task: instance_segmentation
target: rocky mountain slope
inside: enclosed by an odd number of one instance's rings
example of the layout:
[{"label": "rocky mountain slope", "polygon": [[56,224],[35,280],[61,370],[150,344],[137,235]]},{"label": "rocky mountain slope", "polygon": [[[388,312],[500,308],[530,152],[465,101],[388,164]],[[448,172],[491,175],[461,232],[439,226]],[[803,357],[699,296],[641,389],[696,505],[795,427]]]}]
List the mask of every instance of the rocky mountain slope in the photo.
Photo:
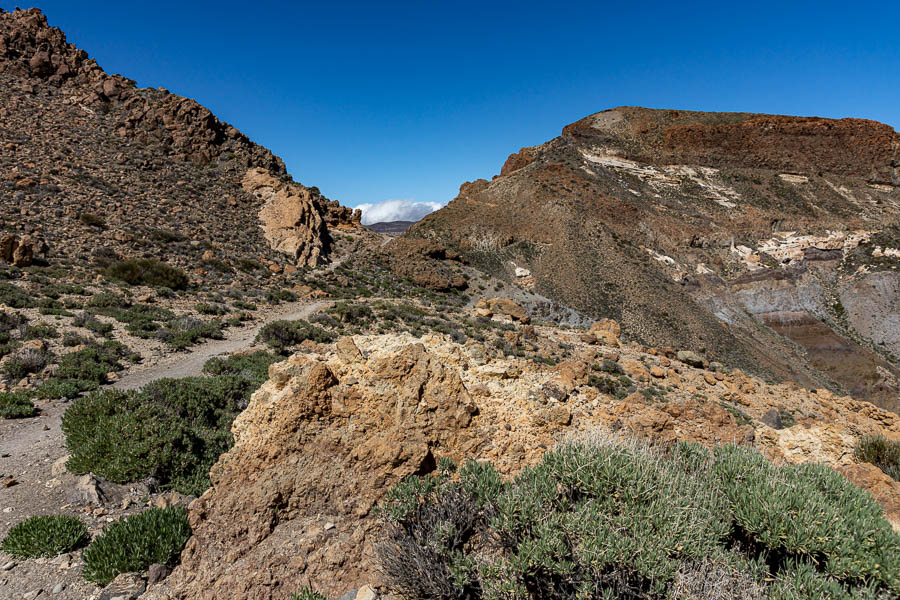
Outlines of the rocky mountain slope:
[{"label": "rocky mountain slope", "polygon": [[614,316],[635,339],[657,346],[694,347],[726,363],[777,380],[791,379],[811,388],[842,389],[898,411],[900,332],[897,319],[900,285],[900,228],[900,135],[887,125],[858,119],[837,120],[737,113],[707,113],[622,107],[594,114],[564,128],[561,137],[510,155],[497,177],[463,184],[457,198],[407,231],[407,237],[430,239],[462,254],[475,265],[596,317]]},{"label": "rocky mountain slope", "polygon": [[[234,267],[262,261],[272,265],[313,265],[327,258],[332,240],[327,227],[359,228],[359,214],[324,198],[317,189],[304,187],[291,181],[281,160],[196,102],[161,89],[138,88],[133,81],[119,75],[109,75],[82,50],[67,42],[62,31],[49,27],[46,17],[37,9],[0,14],[0,190],[0,221],[9,234],[35,240],[38,257],[56,263],[88,264],[95,256],[156,257],[183,268],[200,269],[203,252],[211,251],[221,261]],[[258,193],[262,186],[291,192],[271,195]],[[254,170],[256,181],[245,182],[248,170]],[[263,173],[271,180],[259,183]]]},{"label": "rocky mountain slope", "polygon": [[[633,433],[661,444],[687,440],[710,445],[728,443],[752,444],[777,463],[826,462],[869,491],[881,502],[895,528],[900,528],[900,484],[872,465],[856,462],[852,450],[858,435],[881,434],[900,440],[900,418],[889,411],[823,390],[812,392],[790,385],[771,386],[739,371],[724,373],[689,364],[635,343],[620,343],[615,322],[601,321],[588,331],[527,325],[501,311],[480,310],[508,328],[505,334],[534,341],[544,352],[563,350],[569,359],[552,366],[509,356],[473,339],[462,345],[443,335],[382,334],[345,337],[271,367],[269,379],[234,423],[235,448],[221,457],[212,471],[213,487],[189,507],[194,534],[182,556],[182,564],[162,586],[150,588],[149,599],[282,598],[308,584],[332,598],[381,582],[374,548],[384,539],[375,507],[388,489],[408,475],[433,473],[438,458],[490,460],[507,476],[536,461],[564,435],[601,428]],[[615,393],[613,380],[624,375],[634,387],[632,393]],[[518,314],[511,302],[496,302],[495,308],[505,307]]]}]

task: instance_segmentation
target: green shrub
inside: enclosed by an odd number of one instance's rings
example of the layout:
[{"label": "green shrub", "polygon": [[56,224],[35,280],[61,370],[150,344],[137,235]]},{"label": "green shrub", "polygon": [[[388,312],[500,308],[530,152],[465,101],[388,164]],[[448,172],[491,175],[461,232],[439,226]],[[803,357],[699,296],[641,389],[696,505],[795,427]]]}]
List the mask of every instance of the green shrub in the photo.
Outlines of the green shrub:
[{"label": "green shrub", "polygon": [[729,446],[711,452],[695,444],[678,444],[665,453],[634,443],[596,437],[563,444],[509,482],[503,481],[489,464],[468,462],[454,478],[446,468],[434,475],[407,479],[390,490],[380,510],[388,524],[388,536],[377,552],[389,586],[400,596],[422,598],[559,598],[718,598],[723,596],[685,595],[685,590],[709,588],[703,580],[711,572],[726,577],[748,593],[762,587],[772,599],[836,599],[894,597],[900,592],[900,541],[872,496],[824,465],[774,466],[753,449]]},{"label": "green shrub", "polygon": [[62,335],[61,344],[65,347],[75,347],[90,344],[93,340],[89,338],[72,331],[67,331]]},{"label": "green shrub", "polygon": [[30,324],[26,326],[22,334],[22,340],[29,340],[33,339],[42,340],[59,337],[58,329],[54,326],[46,323],[40,323],[36,324]]},{"label": "green shrub", "polygon": [[53,358],[52,354],[49,351],[32,348],[24,348],[19,350],[8,358],[3,364],[3,372],[14,380],[20,379],[30,374],[35,374],[40,373]]},{"label": "green shrub", "polygon": [[113,325],[109,323],[103,322],[88,314],[82,314],[74,318],[71,325],[78,327],[82,327],[96,334],[104,337],[108,336],[114,329]]},{"label": "green shrub", "polygon": [[101,292],[92,295],[87,302],[87,306],[91,308],[125,308],[130,306],[130,301],[124,296],[111,292]]},{"label": "green shrub", "polygon": [[257,336],[256,341],[264,343],[276,350],[281,352],[306,340],[311,340],[318,343],[328,343],[334,341],[335,334],[311,324],[303,320],[290,321],[284,320],[278,320],[267,324],[262,328]]},{"label": "green shrub", "polygon": [[90,544],[84,553],[84,578],[104,587],[120,573],[145,571],[151,564],[164,564],[174,566],[178,561],[181,552],[191,534],[191,530],[185,509],[181,507],[155,508],[127,517],[112,524]]},{"label": "green shrub", "polygon": [[173,290],[182,290],[187,288],[188,279],[184,272],[161,261],[154,259],[130,259],[112,263],[104,269],[103,274],[110,279],[120,280],[132,285],[161,286],[167,287]]},{"label": "green shrub", "polygon": [[291,596],[291,600],[328,600],[327,597],[313,590],[310,586],[305,586],[307,587],[302,588],[300,592]]},{"label": "green shrub", "polygon": [[259,381],[233,375],[157,380],[137,391],[101,390],[75,400],[63,416],[62,427],[70,457],[66,467],[75,474],[91,473],[118,483],[125,483],[153,476],[165,487],[187,494],[200,495],[209,485],[208,472],[213,463],[234,444],[230,426],[236,414],[246,406]]},{"label": "green shrub", "polygon": [[890,440],[882,435],[866,435],[859,439],[855,449],[855,454],[858,460],[873,464],[878,467],[886,474],[896,481],[900,482],[900,441]]},{"label": "green shrub", "polygon": [[36,306],[36,299],[16,286],[5,282],[0,282],[0,304],[4,304],[11,308],[32,308]]},{"label": "green shrub", "polygon": [[53,557],[76,549],[88,541],[89,537],[86,526],[79,519],[68,516],[56,515],[58,516],[33,516],[13,527],[4,538],[2,544],[2,550],[9,555],[19,558]]},{"label": "green shrub", "polygon": [[205,374],[216,376],[223,375],[235,375],[251,381],[257,388],[268,379],[268,367],[279,360],[278,357],[265,351],[261,350],[252,353],[231,355],[224,359],[217,357],[208,360],[204,365],[203,370]]},{"label": "green shrub", "polygon": [[298,296],[289,290],[283,289],[274,289],[276,290],[271,290],[266,293],[266,301],[272,304],[278,304],[283,301],[286,302],[293,302],[297,300]]},{"label": "green shrub", "polygon": [[26,418],[34,416],[36,412],[35,406],[28,394],[21,392],[16,392],[6,393],[0,392],[0,417],[8,419],[19,418]]},{"label": "green shrub", "polygon": [[100,229],[106,229],[106,223],[104,219],[100,216],[89,213],[80,213],[78,219],[85,225],[90,227],[94,227]]},{"label": "green shrub", "polygon": [[199,314],[206,315],[212,315],[219,316],[227,314],[229,312],[227,307],[219,304],[203,303],[199,303],[195,305],[195,309]]},{"label": "green shrub", "polygon": [[162,308],[144,304],[136,304],[132,306],[120,307],[90,307],[86,310],[94,315],[98,314],[113,317],[118,321],[126,324],[126,330],[129,334],[146,339],[155,336],[160,328],[160,322],[172,320],[176,316],[170,311]]},{"label": "green shrub", "polygon": [[80,350],[62,355],[54,377],[60,380],[73,380],[90,381],[100,385],[108,382],[107,375],[111,372],[118,372],[125,368],[120,360],[126,359],[135,360],[140,357],[135,356],[123,343],[115,341],[108,341],[101,344],[94,344]]},{"label": "green shrub", "polygon": [[222,324],[219,320],[203,321],[192,317],[186,316],[172,320],[156,334],[158,338],[177,350],[183,350],[197,343],[203,339],[223,339]]}]

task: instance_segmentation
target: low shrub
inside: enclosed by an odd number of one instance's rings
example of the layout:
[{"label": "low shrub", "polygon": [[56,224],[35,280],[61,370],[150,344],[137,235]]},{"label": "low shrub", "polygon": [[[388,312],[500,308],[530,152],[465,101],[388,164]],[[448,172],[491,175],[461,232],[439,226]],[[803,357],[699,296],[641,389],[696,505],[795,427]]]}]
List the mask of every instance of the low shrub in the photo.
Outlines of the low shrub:
[{"label": "low shrub", "polygon": [[139,356],[133,353],[122,343],[115,341],[109,341],[99,344],[94,344],[80,350],[64,354],[61,358],[54,374],[55,379],[74,381],[72,380],[90,381],[99,384],[108,383],[107,375],[111,372],[119,372],[125,368],[121,361],[127,359],[133,361],[139,360]]},{"label": "low shrub", "polygon": [[102,229],[106,229],[106,221],[100,216],[90,213],[80,213],[78,218],[81,223],[87,226]]},{"label": "low shrub", "polygon": [[27,318],[23,315],[13,312],[0,311],[0,333],[6,333],[18,329],[27,322]]},{"label": "low shrub", "polygon": [[890,440],[882,435],[867,435],[860,438],[855,448],[855,454],[858,460],[870,463],[880,468],[883,472],[896,481],[900,482],[900,441]]},{"label": "low shrub", "polygon": [[128,307],[102,307],[88,308],[87,311],[93,314],[109,316],[126,325],[126,330],[129,334],[146,339],[150,338],[156,335],[161,326],[161,322],[172,320],[176,316],[170,311],[162,308],[144,304],[136,304]]},{"label": "low shrub", "polygon": [[309,586],[308,586],[301,589],[299,593],[291,595],[291,600],[328,600],[327,597],[319,593],[314,590]]},{"label": "low shrub", "polygon": [[111,292],[101,292],[92,295],[87,302],[87,307],[92,308],[125,308],[130,306],[130,301],[124,296]]},{"label": "low shrub", "polygon": [[73,318],[72,325],[78,327],[82,327],[98,335],[105,337],[109,336],[112,332],[114,328],[112,324],[101,321],[90,315],[86,314],[82,314]]},{"label": "low shrub", "polygon": [[27,325],[23,331],[22,336],[22,340],[33,340],[31,339],[42,340],[60,337],[59,336],[59,332],[55,326],[45,323],[40,323]]},{"label": "low shrub", "polygon": [[172,320],[156,334],[158,338],[177,350],[183,350],[197,343],[203,339],[223,339],[222,324],[219,320],[203,321],[192,317],[186,316]]},{"label": "low shrub", "polygon": [[62,335],[61,344],[65,347],[75,347],[89,344],[93,341],[92,339],[81,335],[73,331],[67,331]]},{"label": "low shrub", "polygon": [[120,280],[132,285],[161,286],[167,287],[173,290],[182,290],[187,288],[188,279],[185,273],[179,269],[156,259],[129,259],[112,263],[103,270],[104,276],[116,280]]},{"label": "low shrub", "polygon": [[264,343],[276,350],[281,352],[306,340],[311,340],[318,343],[330,343],[336,338],[335,334],[302,320],[289,321],[285,320],[278,320],[267,324],[260,330],[255,341]]},{"label": "low shrub", "polygon": [[84,578],[104,587],[120,573],[145,571],[151,564],[165,564],[171,566],[177,564],[180,554],[191,534],[191,530],[185,509],[181,507],[153,508],[125,518],[112,524],[90,544],[84,552]]},{"label": "low shrub", "polygon": [[69,516],[57,515],[55,516],[33,516],[18,524],[9,531],[2,541],[2,550],[6,553],[17,558],[53,557],[76,549],[88,541],[89,537],[86,526],[79,519]]},{"label": "low shrub", "polygon": [[14,353],[4,362],[2,367],[5,374],[14,380],[20,379],[30,374],[36,374],[41,372],[52,359],[52,355],[49,351],[32,348],[22,348]]},{"label": "low shrub", "polygon": [[199,303],[195,305],[195,309],[199,314],[206,315],[212,315],[219,316],[227,314],[229,312],[226,306],[220,304],[204,303]]},{"label": "low shrub", "polygon": [[278,304],[281,302],[293,302],[298,300],[298,296],[289,290],[283,289],[276,289],[270,290],[266,293],[266,301],[271,304]]},{"label": "low shrub", "polygon": [[32,308],[36,306],[36,299],[31,295],[25,292],[17,286],[4,282],[0,282],[0,303],[12,308],[22,309],[23,308]]},{"label": "low shrub", "polygon": [[685,595],[688,590],[713,589],[700,580],[710,571],[735,582],[732,592],[742,587],[750,599],[757,588],[778,600],[813,599],[889,598],[900,594],[900,539],[873,498],[830,468],[817,464],[775,466],[751,448],[728,446],[710,451],[695,444],[677,444],[666,452],[602,436],[564,443],[510,481],[503,481],[490,464],[468,462],[453,476],[445,465],[433,476],[408,478],[390,490],[380,510],[388,524],[387,540],[378,547],[378,556],[389,587],[400,596],[437,599],[522,598],[544,599],[607,598],[659,599],[675,597],[719,598],[724,596]]},{"label": "low shrub", "polygon": [[62,427],[70,457],[66,467],[76,475],[89,472],[118,483],[125,483],[148,477],[155,477],[163,488],[170,488],[186,494],[199,495],[209,486],[208,471],[218,457],[234,444],[230,429],[234,417],[246,406],[250,396],[260,382],[236,375],[157,380],[136,391],[100,390],[75,400],[63,416]]},{"label": "low shrub", "polygon": [[26,418],[35,416],[36,410],[34,405],[29,395],[23,392],[14,392],[6,393],[0,392],[0,417],[8,419],[19,418]]},{"label": "low shrub", "polygon": [[279,360],[277,356],[261,350],[252,353],[231,355],[226,358],[213,357],[204,364],[203,370],[205,374],[214,376],[227,375],[235,375],[251,381],[257,388],[268,379],[268,367]]}]

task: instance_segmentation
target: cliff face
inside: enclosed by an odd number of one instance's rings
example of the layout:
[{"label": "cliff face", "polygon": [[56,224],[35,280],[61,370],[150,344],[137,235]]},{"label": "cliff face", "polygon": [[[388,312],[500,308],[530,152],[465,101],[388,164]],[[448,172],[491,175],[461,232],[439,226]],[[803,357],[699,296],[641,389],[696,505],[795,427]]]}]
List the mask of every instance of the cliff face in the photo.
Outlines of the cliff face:
[{"label": "cliff face", "polygon": [[[0,181],[0,218],[11,233],[26,234],[46,242],[51,262],[88,260],[97,250],[122,257],[153,256],[186,268],[196,268],[203,252],[212,248],[218,259],[230,264],[251,261],[285,262],[284,249],[269,243],[259,214],[266,202],[241,186],[248,170],[260,170],[279,184],[292,186],[316,218],[279,225],[297,243],[287,253],[289,260],[305,265],[328,259],[329,227],[359,228],[359,215],[322,197],[318,190],[292,182],[281,160],[196,102],[161,89],[137,88],[133,80],[107,73],[82,50],[67,42],[63,32],[48,25],[46,17],[37,9],[0,12]],[[312,230],[306,225],[322,223]]]},{"label": "cliff face", "polygon": [[457,198],[410,229],[406,236],[431,239],[457,251],[473,263],[592,315],[618,318],[635,338],[650,345],[704,348],[724,362],[780,380],[789,379],[814,387],[842,388],[897,410],[900,328],[879,325],[896,310],[898,223],[900,212],[900,136],[890,126],[858,119],[837,120],[738,113],[705,113],[623,107],[594,114],[564,128],[561,137],[511,155],[497,177],[463,184]]}]

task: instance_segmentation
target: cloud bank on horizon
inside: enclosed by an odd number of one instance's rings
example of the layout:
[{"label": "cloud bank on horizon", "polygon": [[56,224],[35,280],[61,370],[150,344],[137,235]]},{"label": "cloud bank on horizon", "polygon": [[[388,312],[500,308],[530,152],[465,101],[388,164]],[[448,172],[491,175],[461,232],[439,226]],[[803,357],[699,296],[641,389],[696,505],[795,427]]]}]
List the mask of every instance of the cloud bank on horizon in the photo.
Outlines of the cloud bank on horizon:
[{"label": "cloud bank on horizon", "polygon": [[435,202],[417,202],[407,199],[396,199],[375,203],[369,203],[361,204],[356,207],[362,211],[362,225],[368,225],[380,222],[403,221],[417,221],[445,205],[443,203]]}]

